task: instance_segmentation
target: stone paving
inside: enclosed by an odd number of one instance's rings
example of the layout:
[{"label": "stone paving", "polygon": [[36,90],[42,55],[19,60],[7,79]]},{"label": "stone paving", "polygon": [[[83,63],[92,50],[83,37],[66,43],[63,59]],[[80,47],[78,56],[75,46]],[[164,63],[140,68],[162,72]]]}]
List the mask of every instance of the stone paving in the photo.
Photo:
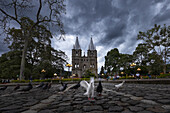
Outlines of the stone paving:
[{"label": "stone paving", "polygon": [[98,96],[95,92],[95,100],[88,100],[86,96],[84,96],[85,89],[81,87],[77,90],[70,90],[63,92],[57,92],[61,84],[53,84],[51,90],[43,90],[38,88],[34,88],[27,92],[13,91],[14,86],[10,86],[4,91],[0,91],[0,113],[21,113],[19,112],[26,113],[85,113],[83,112],[90,113],[88,112],[95,113],[109,113],[107,112],[114,113],[170,113],[170,85],[164,85],[158,84],[160,85],[150,84],[129,84],[125,83],[122,89],[116,90],[114,86],[117,83],[103,83],[103,91],[102,96]]}]

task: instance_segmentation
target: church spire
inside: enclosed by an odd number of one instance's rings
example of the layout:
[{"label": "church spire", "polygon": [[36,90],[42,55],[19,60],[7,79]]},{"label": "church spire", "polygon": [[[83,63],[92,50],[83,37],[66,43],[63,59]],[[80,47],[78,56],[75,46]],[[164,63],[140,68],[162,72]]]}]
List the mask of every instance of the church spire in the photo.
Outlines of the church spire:
[{"label": "church spire", "polygon": [[91,39],[88,49],[89,50],[96,50],[96,49],[93,43],[92,36]]},{"label": "church spire", "polygon": [[73,44],[73,49],[81,49],[80,45],[79,44],[78,37],[76,37],[76,41],[74,46]]}]

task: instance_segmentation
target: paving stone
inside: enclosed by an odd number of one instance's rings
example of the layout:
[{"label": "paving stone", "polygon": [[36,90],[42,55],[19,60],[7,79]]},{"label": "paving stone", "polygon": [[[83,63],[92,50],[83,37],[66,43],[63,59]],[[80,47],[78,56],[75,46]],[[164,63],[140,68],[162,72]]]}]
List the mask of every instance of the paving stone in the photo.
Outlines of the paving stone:
[{"label": "paving stone", "polygon": [[83,99],[81,98],[76,98],[75,101],[81,101]]},{"label": "paving stone", "polygon": [[120,99],[121,98],[117,98],[113,97],[112,100],[115,101],[119,101]]},{"label": "paving stone", "polygon": [[148,104],[154,105],[158,105],[159,104],[154,101],[150,100],[141,100],[141,102]]},{"label": "paving stone", "polygon": [[102,104],[103,109],[108,109],[109,107],[109,105],[107,104]]},{"label": "paving stone", "polygon": [[131,100],[127,101],[129,104],[134,106],[135,105],[139,104],[141,102],[134,100]]},{"label": "paving stone", "polygon": [[48,109],[46,110],[42,110],[37,113],[54,113],[54,112]]},{"label": "paving stone", "polygon": [[99,100],[95,102],[96,104],[100,105],[105,103],[105,101],[101,100]]},{"label": "paving stone", "polygon": [[121,101],[125,102],[129,100],[131,98],[121,98]]},{"label": "paving stone", "polygon": [[72,104],[68,102],[69,103],[64,102],[62,103],[61,103],[57,106],[68,106]]},{"label": "paving stone", "polygon": [[80,104],[83,104],[85,102],[81,101],[74,101],[73,100],[72,105]]},{"label": "paving stone", "polygon": [[122,106],[122,107],[129,106],[129,104],[127,103],[118,102],[117,105]]},{"label": "paving stone", "polygon": [[127,107],[131,110],[129,111],[136,112],[144,110],[142,107],[132,106]]},{"label": "paving stone", "polygon": [[149,104],[141,103],[135,106],[146,108],[153,107],[153,105]]},{"label": "paving stone", "polygon": [[156,106],[158,107],[147,108],[146,110],[158,113],[166,113],[168,111],[162,108],[163,107]]},{"label": "paving stone", "polygon": [[61,112],[68,112],[73,110],[73,107],[71,106],[66,106],[68,107],[62,106],[56,109],[58,110],[56,111]]},{"label": "paving stone", "polygon": [[100,106],[96,105],[92,106],[83,106],[83,111],[87,112],[97,110],[102,111],[104,109]]},{"label": "paving stone", "polygon": [[129,97],[133,100],[137,100],[138,101],[143,99],[143,97],[139,97],[131,96],[133,97]]},{"label": "paving stone", "polygon": [[121,112],[122,113],[134,113],[132,112],[131,111],[127,109]]},{"label": "paving stone", "polygon": [[170,100],[164,99],[160,100],[156,100],[159,102],[163,104],[170,104]]},{"label": "paving stone", "polygon": [[37,111],[33,110],[29,110],[22,112],[23,113],[37,113]]},{"label": "paving stone", "polygon": [[145,111],[140,111],[136,113],[152,113],[154,112],[143,110]]},{"label": "paving stone", "polygon": [[85,112],[88,113],[103,113],[103,111],[92,111],[90,112]]},{"label": "paving stone", "polygon": [[4,113],[20,113],[24,111],[28,110],[28,108],[21,108],[19,109],[15,109],[2,112]]},{"label": "paving stone", "polygon": [[170,110],[170,105],[163,105],[162,108],[169,110]]},{"label": "paving stone", "polygon": [[47,106],[47,104],[41,103],[35,105],[29,108],[32,110],[38,110],[43,108]]},{"label": "paving stone", "polygon": [[23,107],[21,106],[15,105],[11,105],[6,107],[0,108],[0,111],[6,111],[10,110],[19,109]]},{"label": "paving stone", "polygon": [[26,104],[23,104],[23,106],[28,106],[26,107],[31,106],[32,106],[38,103],[39,101],[38,100],[34,100],[34,101],[27,102]]},{"label": "paving stone", "polygon": [[43,100],[40,102],[43,103],[47,104],[52,102],[56,100],[54,98],[48,99],[50,98]]},{"label": "paving stone", "polygon": [[123,107],[119,106],[110,106],[109,108],[109,112],[113,112],[111,111],[115,112],[119,112],[123,111]]},{"label": "paving stone", "polygon": [[79,110],[74,110],[72,111],[68,112],[70,113],[83,113],[83,111]]}]

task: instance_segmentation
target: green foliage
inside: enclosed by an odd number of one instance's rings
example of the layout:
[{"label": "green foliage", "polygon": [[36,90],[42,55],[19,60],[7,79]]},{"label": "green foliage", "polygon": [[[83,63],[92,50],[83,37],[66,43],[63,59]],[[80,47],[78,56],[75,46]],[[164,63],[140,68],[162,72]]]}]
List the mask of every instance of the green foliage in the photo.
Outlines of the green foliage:
[{"label": "green foliage", "polygon": [[156,77],[159,78],[170,78],[170,73],[166,74],[161,74],[158,76]]},{"label": "green foliage", "polygon": [[19,72],[20,66],[20,60],[21,62],[20,58],[21,52],[19,51],[10,51],[10,52],[3,54],[2,55],[0,58],[0,70],[1,68],[0,73],[0,78],[9,79],[16,79],[16,76]]},{"label": "green foliage", "polygon": [[142,66],[146,66],[146,64],[148,61],[148,57],[149,51],[145,43],[142,43],[138,44],[138,45],[133,53],[133,59],[135,59],[136,63],[140,65],[140,66],[144,65]]},{"label": "green foliage", "polygon": [[155,55],[159,56],[161,61],[163,62],[158,62],[160,63],[158,64],[163,66],[163,70],[165,74],[166,72],[166,63],[169,59],[169,55],[168,53],[170,49],[169,46],[170,48],[170,42],[169,44],[170,38],[170,26],[167,27],[165,24],[162,28],[160,25],[155,24],[154,28],[147,30],[149,31],[143,32],[140,31],[138,35],[138,40],[143,40],[146,45],[147,48],[150,53],[155,52]]},{"label": "green foliage", "polygon": [[85,76],[84,74],[85,78],[95,77],[95,74],[90,71],[92,70],[89,69],[85,71]]},{"label": "green foliage", "polygon": [[104,74],[104,67],[102,66],[101,68],[100,75]]},{"label": "green foliage", "polygon": [[[49,78],[53,77],[53,74],[58,72],[59,71],[64,69],[64,66],[66,62],[67,57],[63,51],[59,51],[52,48],[51,43],[52,34],[44,27],[45,26],[39,25],[32,31],[33,35],[32,36],[29,44],[27,48],[25,65],[24,74],[25,79],[29,79],[32,75],[33,78]],[[6,53],[0,57],[0,69],[1,67],[0,74],[0,78],[3,78],[16,79],[16,75],[19,75],[20,71],[21,60],[22,52],[24,45],[24,40],[25,40],[22,33],[22,29],[19,29],[11,28],[8,33],[9,37],[5,40],[11,42],[9,45],[10,51]],[[32,20],[28,18],[21,18],[23,22],[25,20],[28,28],[30,24],[33,24]],[[47,70],[46,71],[45,73],[41,73],[42,68],[43,69]]]},{"label": "green foliage", "polygon": [[113,49],[107,53],[107,56],[105,56],[105,68],[107,69],[107,73],[110,75],[113,75],[114,73],[116,74],[120,72],[120,68],[123,68],[122,72],[123,71],[126,73],[128,73],[129,66],[132,61],[133,58],[132,55],[126,54],[122,54],[118,52],[120,51],[116,48],[114,49]]}]

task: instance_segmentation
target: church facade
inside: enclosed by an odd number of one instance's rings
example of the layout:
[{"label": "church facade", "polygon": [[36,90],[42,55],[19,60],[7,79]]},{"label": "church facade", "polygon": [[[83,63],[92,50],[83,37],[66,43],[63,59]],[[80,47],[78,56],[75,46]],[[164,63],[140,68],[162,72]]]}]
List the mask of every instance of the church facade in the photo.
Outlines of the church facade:
[{"label": "church facade", "polygon": [[76,41],[74,45],[73,44],[72,55],[72,74],[74,74],[78,76],[79,77],[84,77],[85,72],[88,70],[89,70],[93,73],[94,73],[97,78],[98,73],[97,75],[97,51],[93,43],[93,41],[91,37],[90,43],[88,47],[87,54],[87,56],[83,55],[82,57],[82,52],[79,42],[78,37],[76,37]]}]

